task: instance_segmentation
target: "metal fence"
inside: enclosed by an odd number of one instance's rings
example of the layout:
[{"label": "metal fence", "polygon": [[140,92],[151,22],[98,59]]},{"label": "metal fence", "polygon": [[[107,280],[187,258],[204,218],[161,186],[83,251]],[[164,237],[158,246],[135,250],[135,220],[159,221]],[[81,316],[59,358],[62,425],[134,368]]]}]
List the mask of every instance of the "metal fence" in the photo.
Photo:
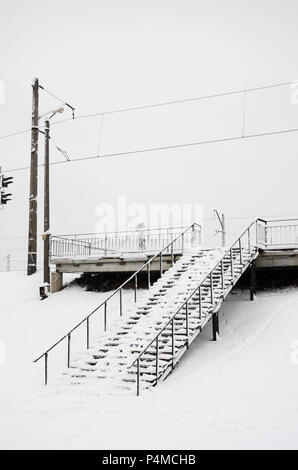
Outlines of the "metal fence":
[{"label": "metal fence", "polygon": [[[168,228],[146,229],[122,232],[93,233],[85,234],[67,235],[51,236],[51,258],[71,258],[96,256],[98,257],[126,253],[155,253],[162,248],[167,245],[174,239],[178,237],[185,227],[166,227]],[[196,229],[192,232],[187,232],[183,241],[184,247],[182,247],[182,239],[179,238],[179,242],[175,246],[176,253],[184,248],[191,247],[195,241],[197,245],[201,245],[201,226],[196,224]]]},{"label": "metal fence", "polygon": [[269,220],[266,225],[265,232],[265,246],[274,248],[275,247],[298,247],[298,218],[293,219],[281,219]]}]

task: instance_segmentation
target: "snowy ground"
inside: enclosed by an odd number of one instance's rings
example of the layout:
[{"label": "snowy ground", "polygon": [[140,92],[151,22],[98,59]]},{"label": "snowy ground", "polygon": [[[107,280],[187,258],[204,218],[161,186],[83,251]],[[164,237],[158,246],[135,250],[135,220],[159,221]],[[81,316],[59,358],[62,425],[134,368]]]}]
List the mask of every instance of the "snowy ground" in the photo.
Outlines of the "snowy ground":
[{"label": "snowy ground", "polygon": [[[32,359],[63,334],[95,306],[107,297],[109,293],[86,292],[78,287],[70,287],[42,302],[38,299],[39,278],[26,278],[23,273],[0,273],[0,339],[5,355],[0,366],[0,447],[4,449],[13,448],[75,448],[122,449],[149,448],[153,449],[260,448],[298,448],[298,290],[292,289],[258,294],[255,302],[248,302],[248,293],[231,294],[220,313],[220,340],[214,344],[211,340],[211,332],[208,326],[202,336],[192,344],[188,353],[165,382],[138,398],[134,396],[102,396],[96,391],[75,386],[71,390],[56,385],[42,386],[42,368],[32,364]],[[56,356],[49,357],[50,379],[54,379],[53,373],[59,373],[58,364],[65,360],[65,345]],[[101,313],[94,321],[94,331],[102,326]],[[84,332],[78,334],[76,348],[84,339]],[[131,292],[125,292],[124,301],[129,303],[132,297]],[[112,316],[117,314],[117,304],[111,310]]]}]

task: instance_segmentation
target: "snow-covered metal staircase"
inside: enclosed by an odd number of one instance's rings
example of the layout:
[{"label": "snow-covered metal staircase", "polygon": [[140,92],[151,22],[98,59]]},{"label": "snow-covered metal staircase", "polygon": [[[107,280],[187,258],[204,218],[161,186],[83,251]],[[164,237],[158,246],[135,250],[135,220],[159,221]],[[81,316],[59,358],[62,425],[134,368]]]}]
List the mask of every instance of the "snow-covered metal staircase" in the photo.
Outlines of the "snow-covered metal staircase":
[{"label": "snow-covered metal staircase", "polygon": [[[253,266],[258,253],[259,246],[265,242],[265,221],[256,218],[229,248],[211,249],[197,247],[192,243],[179,259],[175,258],[174,251],[175,243],[185,240],[185,235],[190,231],[195,234],[195,224],[191,226],[150,259],[105,301],[51,347],[35,360],[45,359],[45,383],[47,383],[48,353],[63,341],[67,340],[67,369],[62,380],[75,385],[86,384],[100,390],[136,390],[138,395],[141,389],[155,385],[169,374],[187,350],[190,344],[202,330],[208,321],[212,319],[214,340],[218,332],[218,311],[224,299],[249,266]],[[137,298],[137,277],[142,270],[146,270],[148,274],[148,291],[144,298],[129,309],[123,309],[122,289],[130,281],[135,282],[135,302]],[[76,329],[86,324],[87,350],[70,362],[70,352],[71,336]],[[89,319],[95,312],[99,312],[103,306],[105,331],[91,346],[89,342]],[[119,293],[120,304],[120,318],[112,325],[106,326],[107,304],[110,298]],[[159,263],[161,277],[151,287],[150,276],[150,268],[155,262]],[[167,251],[170,255],[172,267],[163,273],[163,257]]]},{"label": "snow-covered metal staircase", "polygon": [[[157,334],[164,322],[168,320],[178,307],[182,305],[185,299],[202,279],[215,265],[222,256],[222,250],[197,250],[186,254],[176,262],[172,268],[165,272],[162,276],[150,289],[144,299],[133,307],[128,314],[119,319],[103,336],[76,361],[71,364],[77,368],[69,373],[72,383],[80,383],[88,379],[100,380],[109,387],[115,382],[119,385],[119,374],[125,373],[131,362],[134,353],[140,352],[146,339]],[[129,374],[122,379],[128,384],[134,381]],[[167,331],[163,335],[167,337]]]},{"label": "snow-covered metal staircase", "polygon": [[123,317],[86,352],[74,362],[68,374],[72,384],[93,383],[96,388],[114,390],[118,388],[130,390],[136,388],[139,395],[141,387],[148,387],[156,384],[170,373],[192,342],[212,317],[214,335],[218,333],[218,320],[217,313],[223,300],[243,273],[254,261],[259,253],[256,243],[251,243],[251,225],[229,249],[196,249],[184,255],[151,287],[145,299],[134,307],[127,316]]}]

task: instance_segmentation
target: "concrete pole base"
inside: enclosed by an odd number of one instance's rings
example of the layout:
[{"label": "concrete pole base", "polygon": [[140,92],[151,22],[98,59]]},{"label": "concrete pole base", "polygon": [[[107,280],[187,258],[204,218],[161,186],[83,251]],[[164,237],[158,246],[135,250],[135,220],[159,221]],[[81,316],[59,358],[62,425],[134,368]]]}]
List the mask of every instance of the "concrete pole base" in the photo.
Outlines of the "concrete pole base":
[{"label": "concrete pole base", "polygon": [[63,273],[57,272],[51,272],[50,291],[52,293],[58,292],[62,289],[63,285]]}]

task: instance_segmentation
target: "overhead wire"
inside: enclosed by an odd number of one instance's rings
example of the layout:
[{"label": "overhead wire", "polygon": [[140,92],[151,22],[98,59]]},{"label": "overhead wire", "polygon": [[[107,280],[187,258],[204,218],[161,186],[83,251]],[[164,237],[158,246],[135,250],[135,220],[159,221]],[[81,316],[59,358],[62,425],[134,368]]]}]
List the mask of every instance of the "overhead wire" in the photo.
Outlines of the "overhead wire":
[{"label": "overhead wire", "polygon": [[[110,153],[98,155],[86,156],[74,157],[67,161],[61,161],[51,162],[50,165],[56,165],[68,163],[72,163],[87,160],[92,160],[118,156],[124,156],[135,155],[143,153],[153,152],[157,151],[191,147],[216,143],[227,142],[256,138],[275,135],[279,135],[289,133],[293,133],[298,132],[298,128],[275,131],[253,134],[245,135],[223,138],[194,142],[172,145],[145,148],[127,151]],[[21,167],[3,170],[8,173],[11,173],[30,169],[29,165],[24,167]],[[40,163],[39,167],[43,167],[45,165]]]}]

